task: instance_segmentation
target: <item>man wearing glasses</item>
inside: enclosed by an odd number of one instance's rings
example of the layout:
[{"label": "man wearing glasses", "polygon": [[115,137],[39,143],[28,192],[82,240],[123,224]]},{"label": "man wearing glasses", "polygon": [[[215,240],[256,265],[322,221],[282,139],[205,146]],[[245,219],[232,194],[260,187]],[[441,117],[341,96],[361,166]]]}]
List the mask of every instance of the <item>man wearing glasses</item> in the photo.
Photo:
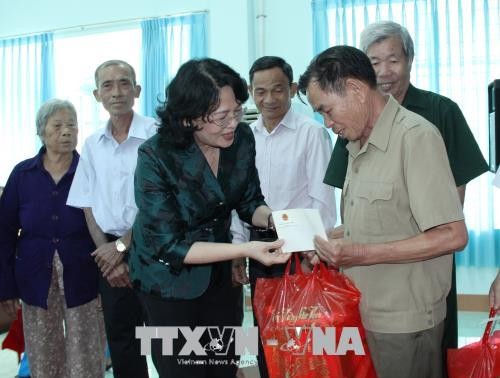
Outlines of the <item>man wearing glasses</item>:
[{"label": "man wearing glasses", "polygon": [[[308,117],[294,111],[291,106],[291,100],[297,91],[297,84],[293,82],[293,72],[291,66],[280,57],[264,56],[254,62],[249,72],[250,85],[249,89],[260,115],[258,119],[250,125],[254,135],[256,144],[256,164],[263,194],[270,209],[279,210],[295,208],[315,208],[319,210],[326,230],[334,227],[336,220],[334,189],[322,183],[331,153],[331,143],[327,132],[319,123]],[[284,274],[284,264],[267,267],[254,260],[250,260],[249,273],[253,300],[256,279],[260,277],[278,277]],[[232,230],[234,243],[240,243],[250,240],[263,240],[255,229],[250,230],[237,217],[233,216]],[[233,280],[235,284],[247,283],[244,260],[233,262]],[[262,348],[260,348],[258,358],[260,374],[262,378],[268,377]]]}]

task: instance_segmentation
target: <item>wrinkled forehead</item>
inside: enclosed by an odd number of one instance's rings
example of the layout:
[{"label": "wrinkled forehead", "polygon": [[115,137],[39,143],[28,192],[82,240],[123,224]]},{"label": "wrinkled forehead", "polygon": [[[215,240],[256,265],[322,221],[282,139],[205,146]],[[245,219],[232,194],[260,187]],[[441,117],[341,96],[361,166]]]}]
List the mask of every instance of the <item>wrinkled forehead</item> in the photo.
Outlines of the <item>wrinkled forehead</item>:
[{"label": "wrinkled forehead", "polygon": [[371,59],[377,58],[380,59],[392,56],[403,57],[407,57],[403,47],[403,44],[400,38],[396,36],[388,36],[379,39],[375,41],[368,47],[366,52],[367,56]]},{"label": "wrinkled forehead", "polygon": [[328,93],[321,88],[317,80],[313,80],[309,82],[306,91],[306,96],[309,103],[314,110],[317,111],[321,110],[323,102],[328,98]]},{"label": "wrinkled forehead", "polygon": [[115,81],[126,80],[132,83],[134,83],[133,75],[130,69],[126,66],[118,64],[114,64],[112,65],[106,66],[100,69],[97,74],[98,84],[99,85],[107,81]]}]

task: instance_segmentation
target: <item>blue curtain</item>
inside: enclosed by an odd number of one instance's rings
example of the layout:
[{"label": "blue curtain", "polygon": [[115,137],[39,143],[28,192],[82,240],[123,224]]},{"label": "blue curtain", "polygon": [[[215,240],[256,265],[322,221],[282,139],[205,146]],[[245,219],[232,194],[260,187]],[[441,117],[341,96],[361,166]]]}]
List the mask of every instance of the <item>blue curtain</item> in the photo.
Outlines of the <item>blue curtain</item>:
[{"label": "blue curtain", "polygon": [[142,94],[143,114],[150,116],[155,116],[155,110],[159,103],[165,100],[164,92],[167,84],[182,63],[192,58],[205,56],[207,52],[206,29],[206,13],[198,13],[190,15],[148,20],[141,22],[142,34],[142,59],[143,67]]},{"label": "blue curtain", "polygon": [[205,57],[207,54],[207,49],[206,26],[206,16],[203,12],[198,14],[194,14],[189,16],[185,16],[188,22],[191,26],[190,51],[190,58]]},{"label": "blue curtain", "polygon": [[12,39],[0,40],[0,96],[0,140],[2,140],[2,158],[0,162],[0,185],[4,185],[11,170],[18,162],[34,155],[41,144],[36,134],[35,121],[37,111],[43,102],[53,97],[54,93],[53,56],[53,37],[51,33]]},{"label": "blue curtain", "polygon": [[[330,46],[342,44],[358,46],[360,33],[370,23],[382,20],[392,20],[405,26],[413,37],[415,48],[415,57],[412,68],[411,81],[417,87],[439,93],[452,99],[459,104],[477,141],[481,148],[484,156],[488,156],[488,110],[487,87],[490,82],[500,77],[500,0],[484,0],[480,1],[456,0],[312,0],[314,54],[318,53]],[[500,266],[500,210],[492,211],[500,208],[500,190],[492,187],[493,174],[486,173],[468,184],[464,211],[469,231],[469,244],[463,252],[456,255],[458,265],[469,266]]]}]

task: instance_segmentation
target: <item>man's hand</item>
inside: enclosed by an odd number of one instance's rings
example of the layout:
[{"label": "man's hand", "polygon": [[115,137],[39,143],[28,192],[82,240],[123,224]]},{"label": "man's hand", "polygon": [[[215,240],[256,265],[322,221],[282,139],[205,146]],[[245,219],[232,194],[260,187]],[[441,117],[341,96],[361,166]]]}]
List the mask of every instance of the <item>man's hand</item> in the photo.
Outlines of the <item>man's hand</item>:
[{"label": "man's hand", "polygon": [[100,246],[91,254],[94,258],[104,277],[107,278],[108,276],[115,267],[122,262],[123,257],[124,253],[117,251],[116,247],[115,242],[109,242]]},{"label": "man's hand", "polygon": [[246,273],[246,258],[241,258],[239,259],[233,259],[232,262],[232,282],[233,286],[237,286],[247,284],[249,283],[249,279]]},{"label": "man's hand", "polygon": [[364,255],[361,245],[355,245],[344,239],[336,239],[326,240],[318,236],[315,236],[314,241],[316,252],[319,258],[327,263],[327,264],[332,265],[338,268],[343,267],[349,267],[359,265],[363,265],[363,259]]},{"label": "man's hand", "polygon": [[339,226],[327,231],[327,235],[328,239],[340,239],[344,237],[344,225],[341,225]]},{"label": "man's hand", "polygon": [[17,316],[17,311],[20,307],[20,304],[19,299],[9,299],[4,301],[0,301],[0,306],[10,319],[14,320]]},{"label": "man's hand", "polygon": [[128,266],[125,262],[121,262],[108,274],[106,278],[112,287],[124,287],[133,288],[129,277],[129,271]]},{"label": "man's hand", "polygon": [[500,271],[499,271],[489,290],[489,295],[490,307],[492,307],[496,310],[497,314],[500,313]]}]

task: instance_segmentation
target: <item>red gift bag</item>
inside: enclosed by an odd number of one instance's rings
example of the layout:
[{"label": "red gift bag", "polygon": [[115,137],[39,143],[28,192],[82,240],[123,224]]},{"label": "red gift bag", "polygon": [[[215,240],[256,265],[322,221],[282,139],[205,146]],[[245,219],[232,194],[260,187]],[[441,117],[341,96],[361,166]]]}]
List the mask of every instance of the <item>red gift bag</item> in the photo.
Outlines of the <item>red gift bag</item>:
[{"label": "red gift bag", "polygon": [[254,313],[258,322],[269,374],[271,378],[310,378],[321,377],[368,378],[377,377],[369,354],[359,312],[360,293],[347,277],[335,270],[328,270],[324,264],[317,264],[311,274],[303,274],[296,254],[295,254],[296,274],[290,274],[291,258],[287,265],[284,276],[279,278],[257,278],[254,300]]},{"label": "red gift bag", "polygon": [[22,312],[20,307],[17,311],[17,317],[12,323],[7,334],[7,335],[3,341],[2,345],[2,349],[10,349],[18,353],[18,359],[20,361],[21,355],[24,351],[24,339],[22,317]]},{"label": "red gift bag", "polygon": [[486,326],[481,340],[458,349],[448,349],[447,353],[447,357],[448,374],[449,378],[495,378],[500,377],[500,331],[492,332],[495,314],[495,310],[492,308],[489,315],[489,320]]}]

